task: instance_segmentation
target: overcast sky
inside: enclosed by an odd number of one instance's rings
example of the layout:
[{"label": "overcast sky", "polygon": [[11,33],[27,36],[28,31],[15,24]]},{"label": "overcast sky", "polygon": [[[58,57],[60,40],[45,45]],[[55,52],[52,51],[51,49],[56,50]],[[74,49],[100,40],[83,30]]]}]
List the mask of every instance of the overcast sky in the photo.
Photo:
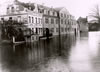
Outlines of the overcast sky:
[{"label": "overcast sky", "polygon": [[[63,7],[67,8],[67,9],[71,14],[75,16],[76,19],[81,16],[84,17],[88,16],[88,15],[91,11],[92,7],[93,9],[95,5],[99,3],[100,5],[100,0],[20,0],[18,1],[25,2],[32,2],[40,4],[43,4],[44,2],[44,5],[51,7],[51,6],[56,7]],[[1,0],[0,3],[0,9],[1,11],[0,12],[3,13],[5,12],[5,8],[7,4],[12,2],[15,0]]]}]

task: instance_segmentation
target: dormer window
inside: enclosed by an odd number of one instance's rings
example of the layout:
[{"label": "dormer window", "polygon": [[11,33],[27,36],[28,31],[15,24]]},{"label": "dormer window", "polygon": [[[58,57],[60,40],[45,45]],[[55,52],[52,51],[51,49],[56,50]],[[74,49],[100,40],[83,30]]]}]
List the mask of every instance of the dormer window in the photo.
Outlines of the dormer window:
[{"label": "dormer window", "polygon": [[27,9],[32,10],[32,8],[30,7]]},{"label": "dormer window", "polygon": [[31,23],[31,17],[29,15],[29,23]]},{"label": "dormer window", "polygon": [[9,6],[7,9],[7,14],[9,14]]},{"label": "dormer window", "polygon": [[12,12],[14,12],[14,7],[10,8],[12,9]]},{"label": "dormer window", "polygon": [[40,13],[44,13],[44,10],[42,9],[39,10]]},{"label": "dormer window", "polygon": [[55,16],[55,12],[53,12],[53,16]]},{"label": "dormer window", "polygon": [[63,17],[63,14],[61,12],[61,17]]},{"label": "dormer window", "polygon": [[14,9],[14,7],[11,8]]},{"label": "dormer window", "polygon": [[16,7],[16,11],[20,10],[19,9],[19,7]]}]

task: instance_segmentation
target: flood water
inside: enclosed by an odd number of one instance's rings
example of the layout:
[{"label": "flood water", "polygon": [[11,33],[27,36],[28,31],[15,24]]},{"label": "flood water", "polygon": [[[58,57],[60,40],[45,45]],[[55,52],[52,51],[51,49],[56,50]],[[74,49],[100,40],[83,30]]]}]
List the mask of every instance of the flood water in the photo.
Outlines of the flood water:
[{"label": "flood water", "polygon": [[76,36],[72,35],[61,36],[60,43],[59,41],[59,37],[57,37],[57,36],[51,39],[47,40],[41,40],[37,42],[31,43],[22,44],[18,45],[8,44],[10,43],[5,43],[1,41],[0,44],[0,72],[100,72],[100,38],[100,32],[91,32],[87,33],[81,33],[80,36],[74,37]]}]

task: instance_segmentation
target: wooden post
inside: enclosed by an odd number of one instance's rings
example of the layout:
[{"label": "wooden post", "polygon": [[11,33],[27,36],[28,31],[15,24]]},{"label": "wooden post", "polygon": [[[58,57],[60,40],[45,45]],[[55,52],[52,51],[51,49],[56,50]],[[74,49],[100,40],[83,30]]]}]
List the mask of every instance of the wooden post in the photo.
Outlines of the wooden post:
[{"label": "wooden post", "polygon": [[15,43],[15,37],[13,35],[13,43]]}]

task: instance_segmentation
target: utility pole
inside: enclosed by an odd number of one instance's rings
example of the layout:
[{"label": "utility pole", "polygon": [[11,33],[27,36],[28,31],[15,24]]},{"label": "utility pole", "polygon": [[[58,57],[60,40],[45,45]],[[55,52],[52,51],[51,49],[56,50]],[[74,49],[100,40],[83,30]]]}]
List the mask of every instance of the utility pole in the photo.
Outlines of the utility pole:
[{"label": "utility pole", "polygon": [[61,46],[61,32],[60,27],[61,29],[60,22],[60,16],[58,17],[58,21],[59,33],[59,48],[58,53],[60,57],[62,55]]}]

